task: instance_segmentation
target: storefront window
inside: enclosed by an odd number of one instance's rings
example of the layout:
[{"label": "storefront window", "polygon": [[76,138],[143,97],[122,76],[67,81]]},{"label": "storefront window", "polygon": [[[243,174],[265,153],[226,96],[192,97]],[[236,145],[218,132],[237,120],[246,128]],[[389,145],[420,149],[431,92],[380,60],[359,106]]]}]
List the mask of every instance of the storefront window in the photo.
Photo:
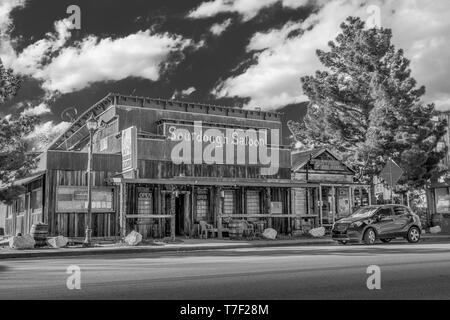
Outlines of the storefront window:
[{"label": "storefront window", "polygon": [[6,218],[8,218],[12,217],[12,206],[8,205],[6,208]]},{"label": "storefront window", "polygon": [[14,206],[13,204],[14,209],[14,213],[15,212],[19,214],[24,214],[25,210],[25,195],[20,195],[19,198],[14,201]]},{"label": "storefront window", "polygon": [[251,215],[252,214],[260,214],[260,196],[258,191],[250,190],[248,190],[246,194],[246,210],[247,214]]},{"label": "storefront window", "polygon": [[354,206],[357,208],[364,206],[368,206],[369,204],[369,195],[368,190],[367,190],[364,188],[355,188],[354,191]]},{"label": "storefront window", "polygon": [[200,221],[205,221],[207,220],[208,202],[208,191],[206,190],[200,190],[197,192],[196,207],[196,212],[197,220]]},{"label": "storefront window", "polygon": [[446,213],[450,212],[450,196],[448,190],[448,188],[437,188],[435,189],[436,207],[436,212],[439,213]]},{"label": "storefront window", "polygon": [[336,189],[336,195],[337,205],[336,203],[337,209],[337,218],[347,217],[350,213],[350,208],[349,199],[350,201],[349,194],[349,188],[343,187],[339,187],[337,188]]},{"label": "storefront window", "polygon": [[235,212],[235,191],[233,190],[225,190],[224,193],[224,205],[223,210],[225,215],[234,214]]},{"label": "storefront window", "polygon": [[37,190],[33,190],[31,194],[31,211],[34,212],[38,212],[42,210],[42,189],[35,189]]}]

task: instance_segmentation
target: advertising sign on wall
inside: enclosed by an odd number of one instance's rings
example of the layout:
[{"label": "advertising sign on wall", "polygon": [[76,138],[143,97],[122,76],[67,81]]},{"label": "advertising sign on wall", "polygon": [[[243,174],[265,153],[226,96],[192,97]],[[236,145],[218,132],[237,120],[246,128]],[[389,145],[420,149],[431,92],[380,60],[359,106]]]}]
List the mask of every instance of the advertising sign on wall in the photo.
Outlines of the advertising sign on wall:
[{"label": "advertising sign on wall", "polygon": [[122,172],[125,172],[131,170],[137,169],[137,130],[135,126],[132,126],[122,131]]},{"label": "advertising sign on wall", "polygon": [[[88,202],[88,193],[87,186],[58,186],[56,190],[56,212],[87,212]],[[114,211],[113,198],[114,200],[114,189],[110,187],[93,187],[92,192],[92,212],[110,212]]]},{"label": "advertising sign on wall", "polygon": [[271,214],[281,214],[283,213],[282,208],[282,202],[276,202],[272,201],[271,204]]}]

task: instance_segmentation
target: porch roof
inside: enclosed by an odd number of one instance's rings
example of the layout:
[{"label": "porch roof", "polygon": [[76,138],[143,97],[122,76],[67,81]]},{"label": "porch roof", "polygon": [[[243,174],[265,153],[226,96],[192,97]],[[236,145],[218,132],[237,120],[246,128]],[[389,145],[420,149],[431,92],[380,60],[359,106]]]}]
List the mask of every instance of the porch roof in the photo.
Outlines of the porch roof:
[{"label": "porch roof", "polygon": [[36,172],[29,176],[21,179],[15,180],[12,184],[13,186],[17,186],[26,184],[31,182],[40,178],[44,175],[46,171],[44,170],[45,171],[40,171]]},{"label": "porch roof", "polygon": [[196,177],[195,178],[189,177],[182,177],[166,179],[147,179],[131,178],[113,177],[108,179],[111,183],[137,183],[173,185],[179,185],[224,186],[267,187],[285,187],[287,188],[318,187],[319,183],[307,183],[295,181],[288,179],[268,179],[264,180],[256,179],[216,179]]}]

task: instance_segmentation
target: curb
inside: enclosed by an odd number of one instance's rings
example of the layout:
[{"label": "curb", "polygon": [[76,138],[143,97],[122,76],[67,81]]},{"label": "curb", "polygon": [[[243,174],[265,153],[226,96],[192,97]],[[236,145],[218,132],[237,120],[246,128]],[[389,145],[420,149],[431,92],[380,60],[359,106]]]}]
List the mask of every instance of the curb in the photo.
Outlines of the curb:
[{"label": "curb", "polygon": [[[297,242],[296,241],[279,243],[274,242],[238,244],[222,245],[212,245],[208,246],[202,245],[194,245],[170,247],[162,246],[149,247],[145,246],[110,248],[70,249],[48,249],[48,251],[28,252],[20,252],[22,251],[4,253],[0,253],[0,260],[13,259],[19,259],[55,257],[68,257],[85,256],[100,255],[115,254],[150,253],[173,252],[207,251],[211,250],[234,249],[273,247],[305,246],[322,245],[334,245],[335,241],[328,239],[324,239],[320,240],[316,240]],[[450,242],[450,236],[442,236],[438,237],[422,237],[420,243],[429,243]]]},{"label": "curb", "polygon": [[124,247],[108,249],[104,248],[80,249],[74,249],[70,251],[64,251],[68,249],[49,249],[49,251],[29,252],[22,252],[0,253],[0,260],[11,259],[23,259],[41,257],[61,257],[98,255],[111,254],[149,253],[174,252],[205,251],[211,250],[230,249],[272,247],[306,246],[319,245],[328,245],[336,243],[332,240],[324,240],[320,241],[297,242],[287,243],[264,243],[223,245],[199,246],[192,245],[192,246],[167,247],[163,246],[159,247],[138,247]]},{"label": "curb", "polygon": [[450,242],[450,236],[427,236],[423,237],[422,235],[421,240],[421,242]]}]

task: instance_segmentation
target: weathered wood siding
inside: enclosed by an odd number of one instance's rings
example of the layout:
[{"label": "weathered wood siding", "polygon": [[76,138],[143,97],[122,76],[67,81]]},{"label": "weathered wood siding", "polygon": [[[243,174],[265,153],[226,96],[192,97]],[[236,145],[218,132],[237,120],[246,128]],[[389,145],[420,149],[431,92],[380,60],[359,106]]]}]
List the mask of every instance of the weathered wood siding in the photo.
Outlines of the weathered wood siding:
[{"label": "weathered wood siding", "polygon": [[[48,197],[48,201],[44,211],[46,216],[50,234],[55,235],[62,235],[70,237],[84,237],[86,225],[85,223],[86,217],[86,212],[56,213],[56,190],[58,186],[87,186],[87,175],[85,170],[49,170],[47,176],[47,186],[46,190]],[[97,237],[110,237],[118,235],[118,215],[117,192],[115,192],[114,198],[115,204],[114,206],[115,212],[107,213],[92,213],[92,236]],[[92,186],[106,186],[106,179],[116,173],[105,171],[93,171]]]},{"label": "weathered wood siding", "polygon": [[[167,161],[138,160],[139,178],[170,178],[183,176],[190,177],[201,177],[224,178],[234,178],[263,179],[267,178],[267,176],[261,175],[261,168],[257,166],[222,165],[192,164],[174,164],[173,162]],[[289,168],[280,168],[277,174],[273,176],[269,178],[278,178],[289,179],[291,173]]]}]

